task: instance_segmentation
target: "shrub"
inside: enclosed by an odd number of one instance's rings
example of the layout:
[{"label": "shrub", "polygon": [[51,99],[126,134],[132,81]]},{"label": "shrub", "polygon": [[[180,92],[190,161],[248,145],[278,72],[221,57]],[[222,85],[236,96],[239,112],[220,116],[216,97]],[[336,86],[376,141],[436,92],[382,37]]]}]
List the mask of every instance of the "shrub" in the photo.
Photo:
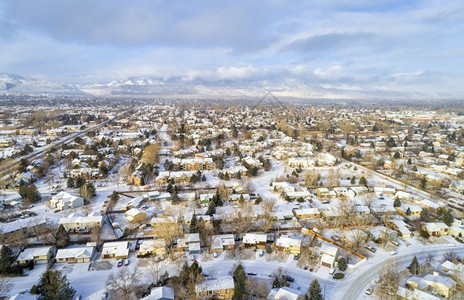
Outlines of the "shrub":
[{"label": "shrub", "polygon": [[333,275],[333,279],[342,279],[344,278],[344,274],[342,273],[336,273]]}]

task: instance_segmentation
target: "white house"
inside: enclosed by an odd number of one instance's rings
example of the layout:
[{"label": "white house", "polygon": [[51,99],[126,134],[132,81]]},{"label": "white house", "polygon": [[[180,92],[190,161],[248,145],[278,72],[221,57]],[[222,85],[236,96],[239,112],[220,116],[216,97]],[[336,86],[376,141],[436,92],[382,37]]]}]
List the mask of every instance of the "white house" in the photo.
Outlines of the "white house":
[{"label": "white house", "polygon": [[77,247],[79,248],[74,248],[60,249],[57,251],[55,259],[56,259],[56,262],[79,263],[81,263],[90,262],[94,253],[95,247]]},{"label": "white house", "polygon": [[51,198],[50,203],[50,205],[54,208],[61,210],[80,207],[84,205],[84,200],[83,198],[64,191],[60,192]]}]

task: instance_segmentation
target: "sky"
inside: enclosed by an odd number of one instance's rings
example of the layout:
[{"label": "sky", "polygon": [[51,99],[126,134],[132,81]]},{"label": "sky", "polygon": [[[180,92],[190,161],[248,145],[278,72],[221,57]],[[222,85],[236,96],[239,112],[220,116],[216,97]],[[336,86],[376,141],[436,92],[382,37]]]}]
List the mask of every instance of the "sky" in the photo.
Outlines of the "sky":
[{"label": "sky", "polygon": [[3,0],[0,4],[0,71],[53,81],[68,83],[108,82],[134,76],[152,77],[167,80],[174,78],[187,82],[208,82],[247,83],[266,82],[274,84],[303,85],[329,91],[413,92],[454,97],[462,96],[464,91],[464,1],[403,1],[369,0],[253,1],[223,1],[219,0],[189,1],[132,1]]}]

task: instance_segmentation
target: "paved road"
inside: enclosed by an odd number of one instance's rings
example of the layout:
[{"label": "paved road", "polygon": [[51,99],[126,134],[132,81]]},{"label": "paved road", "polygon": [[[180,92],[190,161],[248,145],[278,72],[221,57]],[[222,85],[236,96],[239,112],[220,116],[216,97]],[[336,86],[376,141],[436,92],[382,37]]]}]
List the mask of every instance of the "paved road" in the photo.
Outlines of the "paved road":
[{"label": "paved road", "polygon": [[92,127],[87,128],[82,131],[75,133],[69,135],[61,139],[55,141],[40,149],[35,150],[31,153],[27,155],[16,158],[2,165],[2,169],[0,172],[0,177],[2,180],[9,181],[10,179],[8,174],[12,168],[16,168],[19,161],[23,158],[30,160],[40,157],[46,154],[46,153],[50,148],[61,145],[72,140],[76,138],[84,135],[88,132],[90,132],[100,128],[106,125],[107,123],[112,121],[127,112],[125,111],[112,118],[102,122]]},{"label": "paved road", "polygon": [[419,259],[423,259],[426,255],[430,253],[434,255],[435,259],[440,259],[442,255],[450,251],[459,252],[464,251],[464,245],[456,245],[456,247],[449,247],[446,245],[440,244],[442,245],[436,245],[411,249],[400,249],[397,256],[391,256],[387,254],[374,258],[372,262],[368,262],[352,273],[343,284],[345,287],[343,288],[344,292],[339,298],[341,299],[352,300],[359,299],[364,294],[366,290],[378,276],[378,272],[381,266],[389,259],[394,257],[401,268],[409,264],[415,255]]}]

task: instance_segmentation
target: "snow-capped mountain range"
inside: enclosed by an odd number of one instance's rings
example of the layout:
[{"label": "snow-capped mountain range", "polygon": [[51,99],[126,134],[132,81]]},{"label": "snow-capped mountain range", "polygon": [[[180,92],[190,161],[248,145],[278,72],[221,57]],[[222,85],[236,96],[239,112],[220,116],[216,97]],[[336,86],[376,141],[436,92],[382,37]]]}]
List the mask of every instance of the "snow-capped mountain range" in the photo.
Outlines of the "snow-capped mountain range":
[{"label": "snow-capped mountain range", "polygon": [[130,77],[126,79],[104,83],[80,84],[64,84],[30,78],[8,73],[0,73],[0,95],[16,95],[25,94],[29,95],[106,96],[160,96],[214,98],[225,98],[262,97],[267,91],[278,97],[298,98],[302,99],[309,98],[326,99],[395,98],[424,98],[427,96],[415,93],[405,93],[390,91],[375,91],[340,89],[336,88],[316,86],[314,87],[302,82],[291,79],[275,82],[265,80],[261,81],[219,80],[214,82],[201,80],[187,81],[183,78],[172,78],[168,79],[156,78]]}]

